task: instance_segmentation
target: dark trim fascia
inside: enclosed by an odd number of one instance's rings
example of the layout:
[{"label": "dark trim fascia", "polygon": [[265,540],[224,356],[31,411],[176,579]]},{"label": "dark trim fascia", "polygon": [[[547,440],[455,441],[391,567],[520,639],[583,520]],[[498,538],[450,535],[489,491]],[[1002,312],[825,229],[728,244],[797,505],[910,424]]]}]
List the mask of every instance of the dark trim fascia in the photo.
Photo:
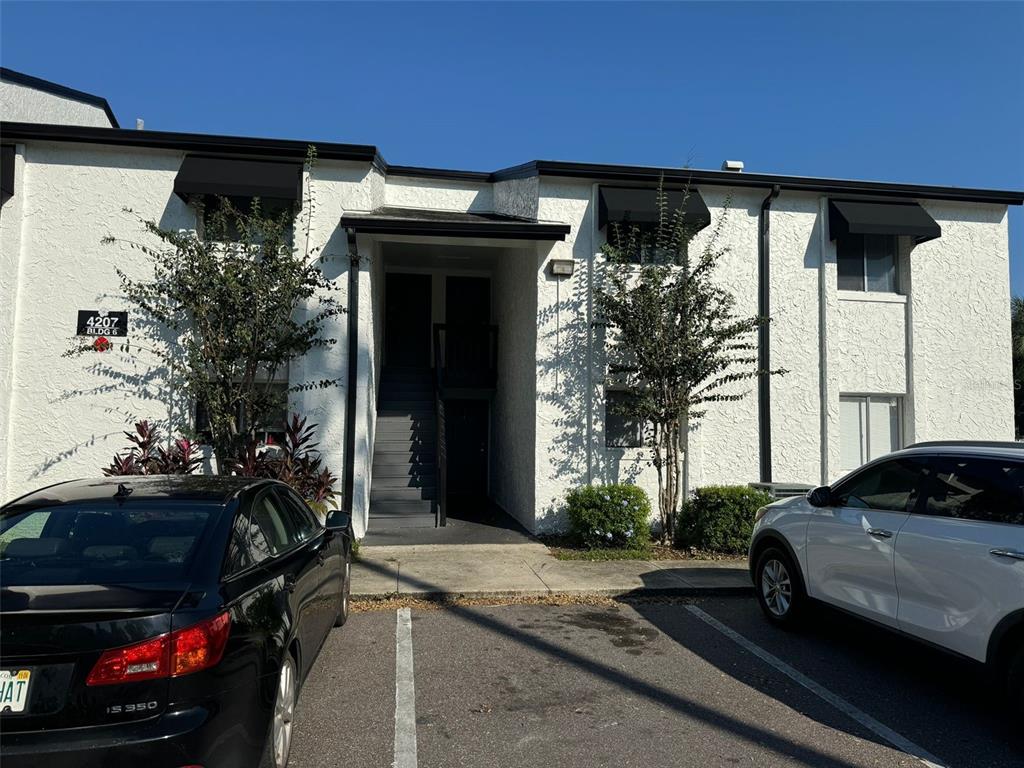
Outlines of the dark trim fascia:
[{"label": "dark trim fascia", "polygon": [[345,417],[342,509],[351,520],[354,504],[355,447],[358,369],[359,323],[359,281],[360,259],[355,232],[350,230],[346,231],[349,261],[347,306],[348,318],[348,345],[346,391],[346,410]]},{"label": "dark trim fascia", "polygon": [[487,183],[492,180],[492,173],[486,172],[428,168],[424,167],[396,165],[390,165],[385,169],[387,174],[393,176],[399,176],[469,181]]},{"label": "dark trim fascia", "polygon": [[553,241],[563,241],[571,230],[570,225],[521,222],[433,222],[354,216],[342,216],[340,223],[343,228],[351,229],[363,234],[383,234],[417,236],[481,238],[492,239],[519,239]]},{"label": "dark trim fascia", "polygon": [[279,139],[245,138],[217,135],[141,130],[135,130],[27,123],[1,122],[0,135],[6,141],[24,140],[86,143],[119,146],[132,146],[190,152],[257,157],[305,159],[309,145],[316,146],[317,158],[363,162],[369,162],[385,173],[387,165],[374,146],[300,141]]},{"label": "dark trim fascia", "polygon": [[876,195],[886,197],[961,201],[1013,205],[1024,205],[1024,191],[1001,190],[822,178],[685,169],[546,161],[534,161],[491,173],[491,181],[502,181],[538,176],[568,177],[604,181],[658,184],[663,178],[666,183],[738,187],[768,188],[777,185],[783,190],[835,194]]},{"label": "dark trim fascia", "polygon": [[766,319],[770,317],[770,217],[771,205],[781,192],[780,185],[773,185],[767,196],[762,201],[759,214],[758,269],[758,314],[762,321],[758,328],[758,369],[759,471],[761,483],[769,483],[773,481],[772,471],[771,384],[770,325]]},{"label": "dark trim fascia", "polygon": [[6,68],[0,66],[0,79],[13,83],[45,92],[57,96],[83,102],[95,107],[101,108],[105,113],[113,128],[120,128],[118,121],[105,98],[81,91],[56,83]]}]

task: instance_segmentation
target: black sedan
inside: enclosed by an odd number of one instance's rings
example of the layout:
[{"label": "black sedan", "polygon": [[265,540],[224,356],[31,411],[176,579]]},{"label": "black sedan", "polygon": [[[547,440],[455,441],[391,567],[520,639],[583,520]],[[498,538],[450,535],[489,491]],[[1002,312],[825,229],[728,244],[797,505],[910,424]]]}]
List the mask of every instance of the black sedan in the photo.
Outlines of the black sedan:
[{"label": "black sedan", "polygon": [[332,517],[326,529],[301,498],[281,482],[231,477],[170,476],[110,478],[69,482],[42,489],[0,508],[0,755],[4,768],[139,765],[148,768],[245,768],[287,765],[297,694],[331,628],[347,619],[351,552],[349,520]]}]

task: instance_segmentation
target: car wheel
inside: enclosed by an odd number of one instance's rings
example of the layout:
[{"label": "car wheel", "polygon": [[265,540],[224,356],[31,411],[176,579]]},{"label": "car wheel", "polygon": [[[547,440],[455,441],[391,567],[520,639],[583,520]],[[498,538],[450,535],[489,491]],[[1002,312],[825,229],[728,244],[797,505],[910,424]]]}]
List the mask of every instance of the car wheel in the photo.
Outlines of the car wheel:
[{"label": "car wheel", "polygon": [[279,676],[272,717],[261,763],[261,768],[287,768],[292,740],[293,722],[298,690],[297,669],[294,658],[288,653],[284,659]]},{"label": "car wheel", "polygon": [[795,626],[803,610],[806,599],[797,570],[788,554],[778,548],[770,547],[759,556],[755,570],[757,599],[767,618],[775,625],[788,628]]},{"label": "car wheel", "polygon": [[350,609],[351,574],[351,566],[352,558],[351,551],[346,551],[343,569],[343,582],[339,610],[334,626],[339,627],[343,626],[346,622],[348,618]]}]

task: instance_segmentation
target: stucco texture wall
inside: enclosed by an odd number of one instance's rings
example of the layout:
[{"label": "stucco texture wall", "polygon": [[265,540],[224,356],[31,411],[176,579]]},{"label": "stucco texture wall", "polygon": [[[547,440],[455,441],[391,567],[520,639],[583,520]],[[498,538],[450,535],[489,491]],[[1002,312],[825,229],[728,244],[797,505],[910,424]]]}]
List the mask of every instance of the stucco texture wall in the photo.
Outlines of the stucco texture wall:
[{"label": "stucco texture wall", "polygon": [[537,282],[538,256],[534,247],[521,249],[505,249],[499,257],[492,278],[492,316],[498,327],[498,385],[492,404],[491,424],[493,450],[491,456],[490,486],[492,496],[497,504],[530,531],[535,528],[536,488],[535,480],[536,442],[536,383],[535,368],[537,332]]},{"label": "stucco texture wall", "polygon": [[910,302],[913,405],[913,440],[955,439],[1013,439],[1013,391],[1010,350],[1008,229],[1005,207],[926,202],[924,206],[942,228],[942,237],[916,246],[910,255],[911,289]]},{"label": "stucco texture wall", "polygon": [[112,127],[105,110],[97,106],[7,81],[0,81],[0,113],[5,121],[104,127]]}]

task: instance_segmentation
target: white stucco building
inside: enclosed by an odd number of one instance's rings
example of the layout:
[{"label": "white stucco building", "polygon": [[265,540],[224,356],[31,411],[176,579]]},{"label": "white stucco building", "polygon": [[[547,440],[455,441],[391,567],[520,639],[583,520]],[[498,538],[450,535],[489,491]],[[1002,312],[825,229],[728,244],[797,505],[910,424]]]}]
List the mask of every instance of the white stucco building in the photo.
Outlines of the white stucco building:
[{"label": "white stucco building", "polygon": [[[635,223],[652,215],[655,187],[691,184],[694,221],[711,222],[697,235],[696,248],[725,215],[722,239],[730,248],[717,276],[736,296],[739,314],[767,313],[773,320],[759,341],[763,361],[789,373],[751,386],[748,398],[714,405],[690,438],[689,486],[766,481],[818,484],[892,447],[930,439],[1011,439],[1014,435],[1010,347],[1007,206],[1024,203],[1024,193],[747,173],[538,161],[488,173],[389,165],[374,146],[128,130],[70,108],[44,104],[36,117],[8,106],[34,101],[3,84],[3,203],[0,224],[0,502],[50,482],[96,474],[123,445],[124,428],[141,418],[189,422],[190,409],[168,409],[159,374],[140,352],[66,357],[80,310],[126,311],[128,340],[139,333],[134,312],[118,293],[117,269],[142,277],[150,267],[142,253],[101,245],[104,236],[139,238],[139,226],[125,207],[166,227],[197,228],[190,194],[259,195],[300,201],[303,187],[316,197],[310,228],[349,315],[335,318],[329,332],[339,343],[291,368],[290,382],[339,377],[340,386],[292,394],[291,407],[318,423],[322,450],[336,475],[348,475],[357,534],[376,526],[435,525],[439,508],[460,494],[487,497],[533,532],[557,527],[566,490],[578,484],[631,479],[654,493],[657,483],[631,428],[606,415],[606,360],[592,295],[610,222],[627,215]],[[311,178],[301,171],[308,144],[315,144],[319,160]],[[438,478],[438,433],[443,437],[446,476]]]}]

